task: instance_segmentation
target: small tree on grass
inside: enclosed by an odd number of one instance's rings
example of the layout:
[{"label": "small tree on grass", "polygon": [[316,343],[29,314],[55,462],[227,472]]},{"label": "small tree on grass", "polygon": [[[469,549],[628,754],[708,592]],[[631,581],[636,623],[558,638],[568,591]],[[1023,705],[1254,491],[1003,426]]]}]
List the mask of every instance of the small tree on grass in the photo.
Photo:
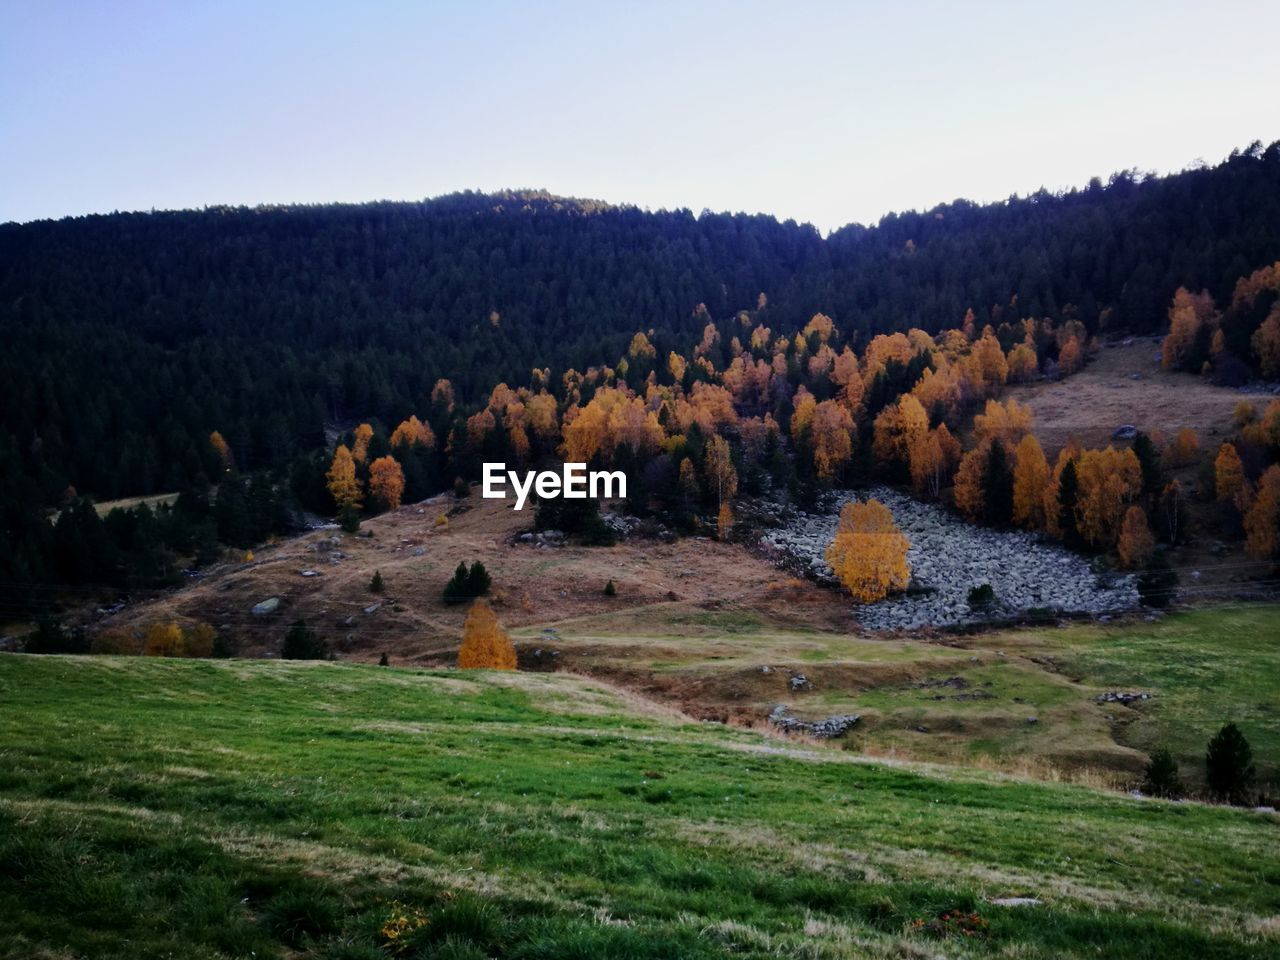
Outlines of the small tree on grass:
[{"label": "small tree on grass", "polygon": [[1176,590],[1178,579],[1167,558],[1163,553],[1156,553],[1149,563],[1147,568],[1138,575],[1136,584],[1142,603],[1148,606],[1159,608],[1167,607],[1173,600]]},{"label": "small tree on grass", "polygon": [[381,653],[379,660],[379,665],[384,667],[389,666],[389,660],[388,655],[385,651]]},{"label": "small tree on grass", "polygon": [[370,592],[377,594],[381,594],[385,592],[385,585],[380,571],[375,571],[369,585]]},{"label": "small tree on grass", "polygon": [[514,647],[487,602],[478,599],[473,605],[464,624],[463,638],[458,657],[458,666],[463,669],[490,669],[515,670],[517,662]]},{"label": "small tree on grass", "polygon": [[1244,804],[1249,790],[1254,784],[1255,774],[1251,748],[1243,734],[1234,723],[1228,723],[1209,741],[1205,758],[1207,784],[1213,795],[1234,804]]},{"label": "small tree on grass", "polygon": [[1182,795],[1183,788],[1179,775],[1178,764],[1168,749],[1157,749],[1150,757],[1141,787],[1142,792],[1148,795],[1170,799],[1176,799]]},{"label": "small tree on grass", "polygon": [[492,580],[482,562],[474,561],[469,570],[465,562],[460,562],[453,576],[446,584],[442,594],[446,603],[459,603],[485,595],[492,585]]},{"label": "small tree on grass", "polygon": [[298,620],[292,624],[285,638],[281,650],[281,659],[308,660],[327,659],[329,655],[327,644],[319,638],[315,631],[307,626],[304,621]]}]

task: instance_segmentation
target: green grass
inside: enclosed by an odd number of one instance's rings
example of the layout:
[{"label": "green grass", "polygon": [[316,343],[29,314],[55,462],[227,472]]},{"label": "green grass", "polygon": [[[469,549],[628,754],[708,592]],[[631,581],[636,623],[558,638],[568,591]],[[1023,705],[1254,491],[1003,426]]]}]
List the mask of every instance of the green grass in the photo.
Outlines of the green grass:
[{"label": "green grass", "polygon": [[[0,957],[389,957],[618,958],[946,956],[1271,958],[1280,948],[1280,859],[1276,816],[1193,804],[1172,804],[972,772],[876,765],[835,750],[811,750],[724,727],[688,724],[638,707],[591,681],[566,676],[427,673],[349,665],[0,656]],[[927,924],[954,910],[979,913],[991,924],[985,939],[939,938]],[[421,925],[393,944],[382,931],[393,917],[421,918]],[[1037,895],[1038,908],[999,908],[986,898]]]},{"label": "green grass", "polygon": [[1280,607],[1257,606],[1234,609],[1207,609],[1171,616],[1157,624],[1081,627],[1067,633],[1060,651],[1063,672],[1102,689],[1153,691],[1155,699],[1142,707],[1142,722],[1127,726],[1121,740],[1147,752],[1165,745],[1187,765],[1200,764],[1208,738],[1226,722],[1235,721],[1249,737],[1261,775],[1274,781],[1280,771]]}]

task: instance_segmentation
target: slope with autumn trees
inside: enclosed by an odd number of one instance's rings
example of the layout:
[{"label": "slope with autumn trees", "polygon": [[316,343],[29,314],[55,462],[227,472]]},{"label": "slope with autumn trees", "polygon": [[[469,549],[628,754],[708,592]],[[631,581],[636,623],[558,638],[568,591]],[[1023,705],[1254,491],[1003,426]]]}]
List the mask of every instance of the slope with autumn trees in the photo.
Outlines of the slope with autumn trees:
[{"label": "slope with autumn trees", "polygon": [[[11,347],[0,363],[0,461],[5,467],[0,575],[6,584],[102,581],[107,571],[70,569],[104,537],[131,571],[144,544],[167,577],[196,550],[287,529],[298,507],[327,515],[392,508],[476,475],[480,462],[538,463],[563,457],[613,463],[634,477],[631,508],[673,510],[688,527],[702,510],[733,520],[732,499],[771,488],[807,489],[876,475],[943,499],[956,470],[964,467],[963,497],[973,493],[975,470],[994,491],[972,515],[998,523],[1011,521],[1015,437],[985,439],[982,464],[963,465],[960,438],[1004,384],[1079,370],[1101,332],[1155,326],[1178,285],[1224,300],[1248,277],[1237,314],[1270,313],[1266,282],[1253,273],[1280,254],[1280,146],[1254,146],[1218,166],[1161,178],[1123,174],[1062,195],[1041,194],[983,207],[959,203],[821,237],[813,229],[760,217],[642,211],[533,193],[465,194],[423,203],[123,215],[0,227],[0,321]],[[118,520],[103,534],[77,497],[184,490],[183,509]],[[1222,336],[1233,356],[1258,340],[1257,363],[1270,356],[1265,316],[1253,331],[1243,319]],[[335,434],[352,457],[333,486]],[[1095,545],[1106,545],[1118,525],[1107,513]],[[1054,518],[1031,518],[1052,532]]]}]

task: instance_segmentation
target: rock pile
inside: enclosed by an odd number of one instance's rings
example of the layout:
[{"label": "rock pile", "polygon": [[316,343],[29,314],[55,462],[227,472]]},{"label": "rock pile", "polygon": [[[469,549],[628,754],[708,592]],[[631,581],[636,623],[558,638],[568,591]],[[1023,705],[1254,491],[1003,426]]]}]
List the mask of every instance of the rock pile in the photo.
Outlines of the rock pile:
[{"label": "rock pile", "polygon": [[806,734],[821,739],[829,739],[842,736],[859,722],[861,715],[835,715],[819,721],[805,721],[788,715],[788,706],[779,703],[769,715],[768,722],[773,726],[785,732]]},{"label": "rock pile", "polygon": [[[834,534],[840,508],[850,500],[872,498],[887,504],[911,546],[907,556],[913,573],[909,592],[857,609],[856,616],[869,629],[908,629],[979,622],[1022,615],[1032,611],[1097,614],[1134,609],[1140,604],[1135,579],[1128,575],[1098,574],[1087,559],[1028,532],[995,530],[973,526],[939,508],[888,488],[876,488],[864,494],[843,493],[831,498],[822,513],[797,512],[786,525],[767,532],[761,541],[779,550],[785,563],[801,566],[820,580],[835,582],[824,553]],[[996,594],[993,606],[976,611],[968,603],[969,589],[988,583]]]}]

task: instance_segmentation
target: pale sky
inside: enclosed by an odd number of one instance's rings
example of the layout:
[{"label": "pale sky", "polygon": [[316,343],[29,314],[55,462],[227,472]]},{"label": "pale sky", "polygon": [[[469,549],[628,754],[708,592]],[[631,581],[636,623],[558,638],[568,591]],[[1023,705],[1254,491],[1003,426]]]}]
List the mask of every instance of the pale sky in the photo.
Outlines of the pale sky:
[{"label": "pale sky", "polygon": [[0,222],[100,212],[235,204],[416,199],[459,190],[531,187],[640,206],[763,212],[831,228],[964,197],[985,202],[1040,188],[1061,189],[1128,167],[1165,172],[1225,157],[1233,147],[1280,138],[1280,2],[1043,3],[809,2],[350,2],[0,0]]}]

